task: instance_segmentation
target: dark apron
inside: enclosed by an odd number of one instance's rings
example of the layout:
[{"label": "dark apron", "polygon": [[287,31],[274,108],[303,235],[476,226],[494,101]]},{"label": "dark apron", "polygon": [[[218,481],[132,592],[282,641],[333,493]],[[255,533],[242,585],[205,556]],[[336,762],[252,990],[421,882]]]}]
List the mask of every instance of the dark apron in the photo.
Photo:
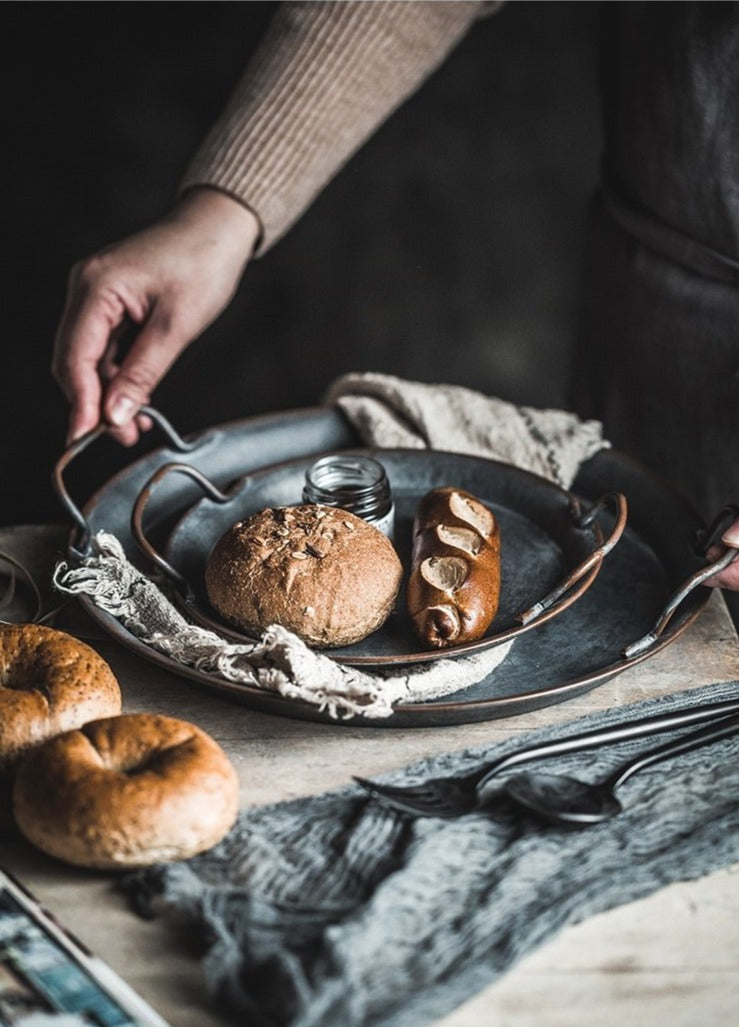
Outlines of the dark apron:
[{"label": "dark apron", "polygon": [[583,293],[573,378],[573,406],[581,415],[601,418],[612,444],[642,460],[683,492],[708,520],[727,502],[739,502],[739,3],[639,3],[603,3],[603,84],[605,141],[602,186],[592,203],[585,257]]},{"label": "dark apron", "polygon": [[[686,495],[707,521],[729,502],[739,503],[739,3],[641,3],[603,3],[603,43],[604,151],[602,185],[591,205],[585,260],[581,312],[573,373],[573,407],[582,415],[603,420],[607,436],[616,447],[637,457]],[[729,599],[735,619],[739,605],[735,595]]]}]

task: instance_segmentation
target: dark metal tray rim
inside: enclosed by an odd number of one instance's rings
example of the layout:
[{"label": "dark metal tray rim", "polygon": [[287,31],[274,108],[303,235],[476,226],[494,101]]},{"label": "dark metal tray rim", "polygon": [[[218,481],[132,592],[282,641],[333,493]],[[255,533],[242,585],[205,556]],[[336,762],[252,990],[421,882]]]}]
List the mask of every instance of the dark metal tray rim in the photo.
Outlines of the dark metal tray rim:
[{"label": "dark metal tray rim", "polygon": [[[689,594],[661,636],[639,653],[572,676],[556,684],[506,696],[470,699],[458,698],[395,704],[393,716],[385,718],[354,717],[339,721],[318,706],[244,684],[231,682],[220,676],[183,665],[141,641],[112,616],[99,608],[85,595],[78,599],[88,615],[112,638],[148,662],[257,711],[337,726],[388,727],[421,727],[448,726],[514,715],[552,705],[588,692],[632,666],[654,656],[682,635],[701,613],[710,598],[710,589],[696,589]],[[243,435],[257,436],[286,431],[291,438],[310,438],[310,430],[301,435],[301,427],[316,425],[322,434],[334,432],[330,443],[269,456],[263,463],[254,463],[252,470],[301,453],[317,455],[360,442],[337,409],[318,406],[301,408],[229,421],[206,431],[186,436],[184,440],[199,447],[222,451],[223,441]],[[117,496],[132,474],[138,473],[138,489],[154,468],[179,455],[164,445],[135,460],[102,484],[81,508],[86,522],[90,522],[107,496]],[[622,465],[648,477],[656,490],[668,488],[636,461],[614,451],[609,451]],[[67,548],[72,559],[80,559],[80,524],[71,528]],[[131,560],[141,563],[132,537],[121,530],[119,539]],[[222,484],[246,472],[242,460],[237,468],[220,474]],[[694,530],[702,526],[702,521],[682,498],[678,497],[691,516]],[[179,507],[180,512],[192,500],[188,498]],[[634,639],[624,639],[624,647]]]},{"label": "dark metal tray rim", "polygon": [[[559,615],[584,595],[600,572],[603,562],[617,543],[626,521],[626,505],[621,496],[615,499],[621,526],[606,540],[596,518],[588,525],[593,544],[583,563],[587,569],[566,586],[552,591],[551,598],[542,596],[510,626],[495,631],[495,624],[483,638],[441,650],[417,649],[390,655],[355,654],[353,646],[346,650],[323,650],[324,655],[348,666],[373,667],[407,666],[463,657],[513,640]],[[190,465],[178,462],[163,465],[144,486],[134,505],[132,530],[140,550],[171,579],[173,597],[183,613],[202,627],[212,630],[237,643],[254,644],[257,640],[222,622],[197,594],[194,582],[181,574],[173,563],[170,548],[182,527],[199,508],[206,507],[213,496],[207,493],[185,510],[170,530],[161,551],[156,550],[145,537],[143,525],[143,508],[156,480],[163,480],[170,471],[186,472],[198,482],[204,477],[198,472],[193,474]],[[539,493],[568,506],[572,520],[568,530],[575,532],[578,520],[584,513],[598,513],[595,508],[584,512],[581,500],[563,488],[526,470],[494,460],[448,451],[399,448],[384,450],[373,447],[354,447],[340,452],[363,454],[393,462],[415,460],[431,463],[450,459],[513,481],[525,482]],[[223,499],[229,503],[261,479],[309,463],[315,455],[309,454],[250,470],[232,483]],[[607,497],[599,497],[601,507],[606,505]],[[516,514],[525,516],[526,510],[515,509]],[[579,567],[568,567],[566,571],[580,571]],[[212,483],[206,479],[205,484],[212,489]]]}]

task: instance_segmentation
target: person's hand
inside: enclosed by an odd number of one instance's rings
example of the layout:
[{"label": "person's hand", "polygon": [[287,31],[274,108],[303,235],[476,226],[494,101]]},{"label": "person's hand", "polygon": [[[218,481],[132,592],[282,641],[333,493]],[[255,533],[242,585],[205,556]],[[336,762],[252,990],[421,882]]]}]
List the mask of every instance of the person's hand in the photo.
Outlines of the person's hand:
[{"label": "person's hand", "polygon": [[[709,586],[721,588],[739,592],[739,555],[724,570],[708,579],[703,583]],[[722,535],[722,541],[725,547],[739,550],[739,519],[736,519]],[[707,555],[709,560],[716,560],[722,553],[721,547],[715,546],[710,548]]]},{"label": "person's hand", "polygon": [[[112,426],[111,432],[123,445],[133,445],[148,422],[136,414],[182,351],[215,320],[231,300],[260,234],[259,219],[238,201],[215,190],[204,188],[190,191],[170,215],[146,229],[86,259],[72,268],[65,306],[55,341],[52,371],[71,405],[67,442],[72,442],[103,420]],[[133,326],[136,335],[125,357],[117,362],[117,339]]]}]

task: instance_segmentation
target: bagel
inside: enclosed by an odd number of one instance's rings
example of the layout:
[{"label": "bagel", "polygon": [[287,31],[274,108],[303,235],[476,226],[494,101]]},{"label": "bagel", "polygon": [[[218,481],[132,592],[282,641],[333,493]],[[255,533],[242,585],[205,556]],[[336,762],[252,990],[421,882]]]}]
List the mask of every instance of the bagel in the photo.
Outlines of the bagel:
[{"label": "bagel", "polygon": [[62,631],[38,624],[0,625],[0,775],[9,770],[24,751],[59,733],[78,727],[88,721],[117,714],[121,709],[121,695],[118,683],[110,667],[91,647]]},{"label": "bagel", "polygon": [[235,770],[219,745],[206,733],[191,723],[162,715],[139,713],[101,719],[60,735],[29,751],[18,766],[13,791],[13,810],[17,826],[26,839],[46,853],[68,863],[98,869],[124,869],[187,858],[214,846],[232,826],[238,812],[238,783]]}]

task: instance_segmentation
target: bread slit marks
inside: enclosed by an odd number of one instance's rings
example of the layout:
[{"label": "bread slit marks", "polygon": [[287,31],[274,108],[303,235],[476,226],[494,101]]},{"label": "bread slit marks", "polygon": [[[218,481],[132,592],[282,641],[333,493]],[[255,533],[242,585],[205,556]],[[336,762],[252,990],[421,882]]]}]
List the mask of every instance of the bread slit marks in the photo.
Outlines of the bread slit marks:
[{"label": "bread slit marks", "polygon": [[483,539],[492,536],[496,529],[496,523],[493,514],[478,500],[474,497],[458,490],[451,490],[449,497],[449,508],[452,515],[469,524]]},{"label": "bread slit marks", "polygon": [[458,610],[450,604],[429,607],[425,614],[424,629],[425,634],[428,639],[438,639],[438,642],[431,643],[440,646],[453,643],[460,635],[461,625]]},{"label": "bread slit marks", "polygon": [[442,544],[462,551],[475,557],[480,552],[484,545],[484,540],[478,532],[472,529],[441,524],[436,527],[437,536]]},{"label": "bread slit marks", "polygon": [[467,578],[470,568],[468,562],[462,558],[446,556],[432,556],[425,559],[420,566],[420,574],[428,584],[444,591],[457,591]]},{"label": "bread slit marks", "polygon": [[483,636],[497,612],[500,592],[500,542],[498,524],[492,512],[474,496],[460,489],[445,487],[432,490],[421,499],[414,518],[411,570],[407,590],[407,608],[416,632],[425,645],[436,648],[473,641]]}]

